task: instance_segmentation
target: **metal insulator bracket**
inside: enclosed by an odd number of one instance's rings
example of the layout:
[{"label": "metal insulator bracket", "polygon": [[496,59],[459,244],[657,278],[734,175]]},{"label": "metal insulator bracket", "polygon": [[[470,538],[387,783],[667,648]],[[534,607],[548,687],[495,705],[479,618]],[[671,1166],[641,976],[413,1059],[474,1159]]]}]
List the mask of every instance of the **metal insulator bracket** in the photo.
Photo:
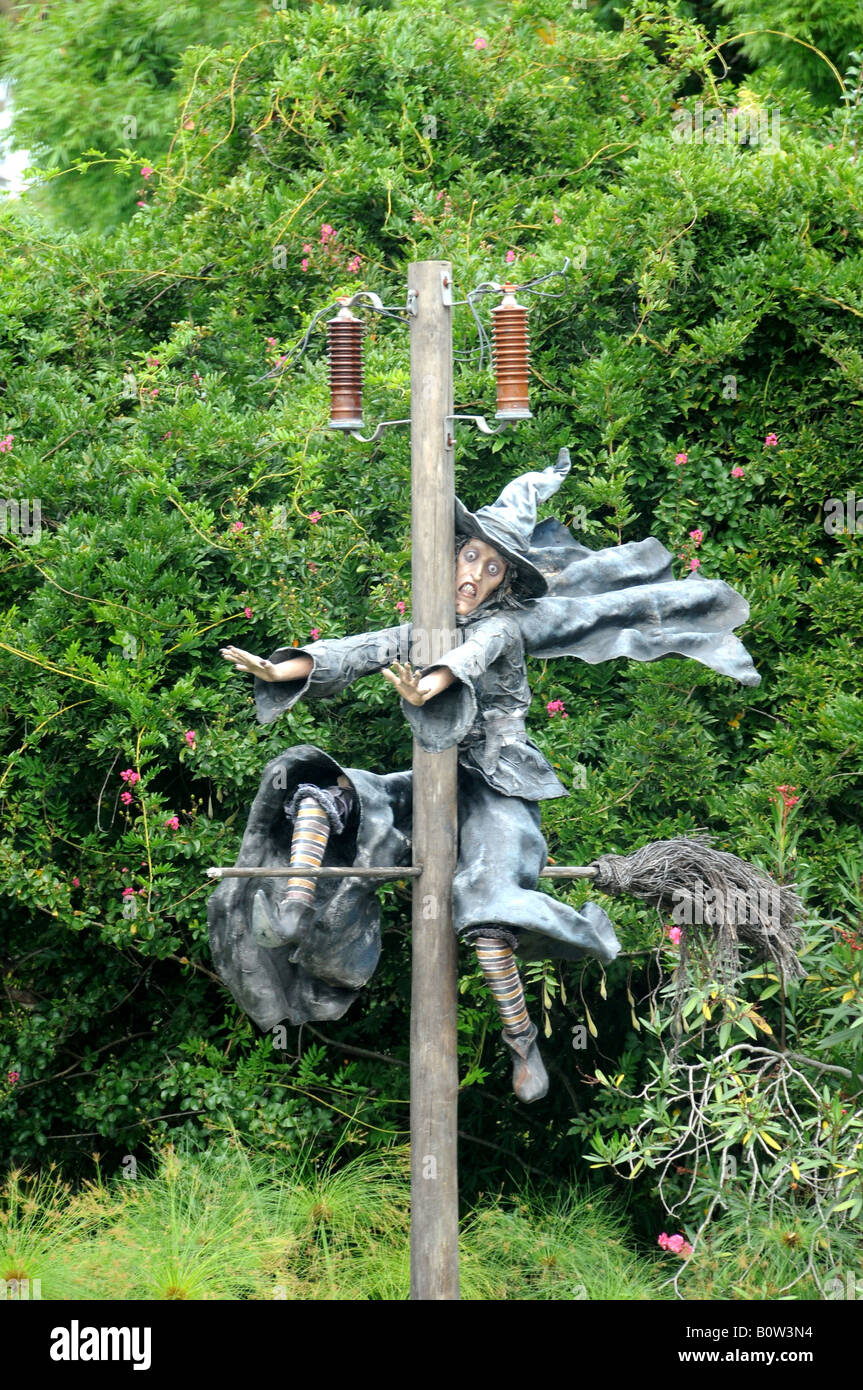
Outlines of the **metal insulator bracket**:
[{"label": "metal insulator bracket", "polygon": [[348,308],[364,300],[368,301],[375,309],[382,309],[385,307],[379,296],[373,292],[361,290],[348,297],[341,297],[340,302]]},{"label": "metal insulator bracket", "polygon": [[496,427],[490,426],[483,415],[455,414],[444,418],[444,445],[447,450],[454,448],[454,421],[473,421],[480,432],[489,435],[495,435],[516,424],[516,420],[506,420]]},{"label": "metal insulator bracket", "polygon": [[362,442],[374,442],[381,436],[387,427],[408,424],[412,423],[408,417],[407,419],[387,420],[380,422],[370,436],[364,436],[358,432],[353,430],[349,431],[352,437]]}]

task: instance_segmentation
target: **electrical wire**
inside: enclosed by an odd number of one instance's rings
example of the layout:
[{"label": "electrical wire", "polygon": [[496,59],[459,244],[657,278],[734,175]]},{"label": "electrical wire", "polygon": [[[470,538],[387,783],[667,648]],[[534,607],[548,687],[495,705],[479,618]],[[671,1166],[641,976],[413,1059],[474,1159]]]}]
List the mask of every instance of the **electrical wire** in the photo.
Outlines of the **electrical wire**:
[{"label": "electrical wire", "polygon": [[[483,282],[468,293],[464,300],[453,300],[453,307],[465,305],[471,310],[477,331],[478,346],[454,351],[454,358],[460,360],[470,359],[479,354],[478,369],[482,370],[486,357],[491,358],[491,343],[488,330],[480,318],[474,300],[486,294],[503,293],[503,284],[513,285],[512,293],[527,293],[546,298],[561,298],[565,292],[564,288],[556,294],[534,288],[556,277],[565,278],[570,265],[570,258],[566,256],[563,267],[517,285],[508,280],[502,283],[495,281]],[[302,339],[292,351],[282,356],[272,369],[251,383],[257,384],[271,378],[280,376],[305,353],[313,330],[322,317],[343,307],[349,307],[363,300],[370,301],[364,306],[374,312],[406,322],[410,320],[410,306],[384,306],[376,294],[370,291],[359,291],[351,297],[342,296],[315,313],[308,325]]]}]

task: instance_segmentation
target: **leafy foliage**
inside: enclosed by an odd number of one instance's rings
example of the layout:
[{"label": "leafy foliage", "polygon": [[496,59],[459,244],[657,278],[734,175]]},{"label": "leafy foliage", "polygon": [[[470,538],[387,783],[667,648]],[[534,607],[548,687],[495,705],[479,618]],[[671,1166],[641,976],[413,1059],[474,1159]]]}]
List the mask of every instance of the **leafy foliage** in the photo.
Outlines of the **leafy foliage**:
[{"label": "leafy foliage", "polygon": [[[724,1041],[696,1034],[706,1059],[744,1041],[780,1048],[782,1009],[795,1046],[852,1074],[825,1073],[830,1105],[859,1088],[859,980],[833,923],[856,933],[861,907],[850,893],[861,821],[860,555],[852,492],[860,487],[863,284],[861,180],[847,103],[818,114],[804,95],[784,106],[780,145],[675,139],[675,112],[741,104],[701,28],[671,4],[607,30],[565,0],[513,5],[486,31],[442,3],[407,2],[391,10],[317,6],[251,16],[241,35],[181,54],[169,139],[110,157],[124,178],[150,163],[143,206],[110,236],[54,230],[26,198],[0,210],[5,449],[0,454],[4,495],[40,500],[41,531],[0,535],[3,774],[0,1073],[4,1150],[20,1161],[51,1152],[80,1172],[94,1143],[113,1165],[172,1131],[207,1140],[235,1132],[259,1148],[332,1150],[346,1123],[351,1147],[397,1143],[407,1132],[408,887],[384,885],[385,958],[364,998],[338,1026],[258,1037],[211,973],[206,937],[207,865],[232,863],[261,768],[287,744],[314,742],[377,772],[408,766],[411,740],[384,680],[372,677],[331,701],[298,705],[279,725],[255,724],[248,685],[217,656],[226,640],[266,655],[280,644],[388,625],[410,590],[408,437],[391,430],[372,450],[330,435],[321,327],[298,363],[267,377],[320,308],[361,285],[400,305],[410,260],[449,257],[460,292],[492,277],[526,279],[572,262],[563,298],[531,301],[534,417],[507,444],[460,433],[456,480],[469,506],[489,499],[510,476],[570,446],[574,472],[550,509],[567,521],[585,510],[584,542],[595,547],[657,535],[686,568],[727,580],[752,603],[744,637],[764,678],[759,690],[740,690],[708,670],[674,659],[653,665],[533,662],[530,732],[575,791],[542,813],[552,858],[571,864],[708,824],[725,847],[801,884],[812,908],[811,977],[785,1005],[750,973]],[[548,1022],[553,1094],[528,1113],[511,1096],[490,999],[467,958],[460,1007],[461,1131],[470,1137],[467,1195],[523,1164],[560,1176],[643,1118],[636,1097],[662,1069],[663,1029],[643,1009],[673,957],[661,954],[662,922],[631,901],[608,904],[626,949],[605,977],[596,965],[534,971],[529,1002]],[[374,318],[367,337],[367,420],[407,414],[410,364],[402,326]],[[491,380],[472,357],[459,359],[458,406],[489,407]],[[661,1219],[655,1171],[644,1165],[634,1217],[652,1237]],[[781,784],[800,791],[793,819],[779,836],[770,799]],[[471,316],[457,312],[457,350],[476,348]],[[83,169],[45,182],[64,198],[86,177]],[[773,1029],[753,1040],[742,1021],[754,1009]],[[787,1154],[788,1127],[777,1113],[767,1129]],[[842,504],[842,527],[824,530],[827,500]],[[768,100],[750,74],[746,102]],[[568,719],[545,713],[560,698]]]}]

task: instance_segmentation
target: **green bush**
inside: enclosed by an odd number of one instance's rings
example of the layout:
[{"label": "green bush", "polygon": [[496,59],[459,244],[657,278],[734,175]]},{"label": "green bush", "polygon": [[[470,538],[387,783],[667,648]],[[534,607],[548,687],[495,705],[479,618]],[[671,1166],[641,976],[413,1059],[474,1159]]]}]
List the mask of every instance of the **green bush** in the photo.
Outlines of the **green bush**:
[{"label": "green bush", "polygon": [[[487,30],[442,5],[409,2],[387,11],[318,6],[262,16],[220,48],[186,52],[177,78],[180,119],[133,218],[110,236],[51,231],[25,199],[0,210],[4,433],[15,437],[0,459],[6,497],[41,499],[41,534],[2,534],[2,806],[0,927],[5,1003],[0,1032],[2,1147],[18,1162],[52,1154],[73,1174],[95,1145],[109,1165],[176,1131],[204,1140],[235,1131],[259,1149],[329,1152],[348,1117],[351,1146],[399,1143],[407,1131],[408,887],[382,887],[386,953],[371,987],[343,1022],[295,1034],[282,1051],[241,1016],[212,973],[206,938],[207,865],[232,863],[262,767],[285,746],[310,741],[377,772],[409,766],[411,741],[388,686],[376,677],[327,702],[301,704],[276,726],[256,725],[248,683],[217,656],[226,640],[265,654],[281,643],[390,625],[409,589],[409,438],[392,430],[373,449],[330,436],[321,326],[303,358],[262,380],[336,294],[363,287],[402,305],[409,261],[450,257],[459,295],[489,277],[527,279],[573,262],[562,298],[531,300],[534,419],[507,442],[459,433],[458,493],[471,505],[493,498],[506,478],[571,446],[573,474],[550,510],[568,520],[586,508],[585,543],[597,547],[657,534],[684,573],[693,559],[747,595],[753,610],[742,634],[765,679],[756,691],[674,658],[651,666],[532,662],[531,734],[578,790],[543,811],[551,855],[567,864],[708,824],[722,845],[802,883],[814,915],[809,948],[818,973],[798,991],[807,1047],[851,1027],[834,1009],[859,1010],[859,972],[826,922],[860,926],[841,871],[859,845],[863,594],[857,529],[824,531],[824,504],[861,488],[861,177],[845,106],[809,121],[806,100],[783,112],[780,146],[678,140],[681,109],[738,105],[738,89],[713,77],[711,45],[671,6],[607,32],[565,0],[513,5]],[[489,999],[470,963],[462,979],[460,1045],[467,1194],[523,1163],[557,1176],[578,1169],[596,1137],[633,1126],[597,1078],[597,1067],[638,1093],[661,1062],[662,1037],[636,1025],[657,980],[662,921],[620,899],[610,907],[626,949],[605,980],[597,966],[536,969],[530,1002],[547,1025],[553,1094],[529,1113],[512,1098]],[[408,339],[401,323],[373,319],[367,347],[366,419],[406,415],[409,389]],[[491,378],[469,357],[458,364],[458,406],[490,407]],[[654,1174],[641,1170],[635,1218],[652,1241],[664,1224]],[[798,788],[794,844],[776,839],[771,799],[780,784]],[[847,1037],[816,1054],[858,1075]],[[859,1083],[828,1073],[821,1084],[846,1108]],[[457,350],[476,348],[472,316],[456,311]],[[750,976],[741,994],[758,1011],[765,980]],[[571,1030],[589,1016],[594,1034],[575,1052]],[[762,1005],[778,1045],[780,1003]],[[564,699],[569,719],[548,719],[548,700]],[[117,156],[117,175],[138,173],[132,154]]]}]

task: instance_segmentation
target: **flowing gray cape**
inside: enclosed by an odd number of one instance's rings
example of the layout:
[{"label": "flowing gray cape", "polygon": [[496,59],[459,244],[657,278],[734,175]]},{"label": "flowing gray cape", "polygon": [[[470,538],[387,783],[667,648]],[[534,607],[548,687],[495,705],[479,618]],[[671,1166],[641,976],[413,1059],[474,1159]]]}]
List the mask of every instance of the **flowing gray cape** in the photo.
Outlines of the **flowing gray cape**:
[{"label": "flowing gray cape", "polygon": [[748,652],[733,632],[749,617],[749,603],[722,580],[703,578],[696,570],[682,580],[673,579],[670,554],[655,537],[594,552],[576,541],[566,526],[550,517],[535,526],[528,557],[547,578],[549,594],[532,602],[518,616],[527,651],[539,658],[574,656],[592,665],[620,656],[646,662],[673,655],[691,658],[745,686],[757,686],[761,679]]}]

